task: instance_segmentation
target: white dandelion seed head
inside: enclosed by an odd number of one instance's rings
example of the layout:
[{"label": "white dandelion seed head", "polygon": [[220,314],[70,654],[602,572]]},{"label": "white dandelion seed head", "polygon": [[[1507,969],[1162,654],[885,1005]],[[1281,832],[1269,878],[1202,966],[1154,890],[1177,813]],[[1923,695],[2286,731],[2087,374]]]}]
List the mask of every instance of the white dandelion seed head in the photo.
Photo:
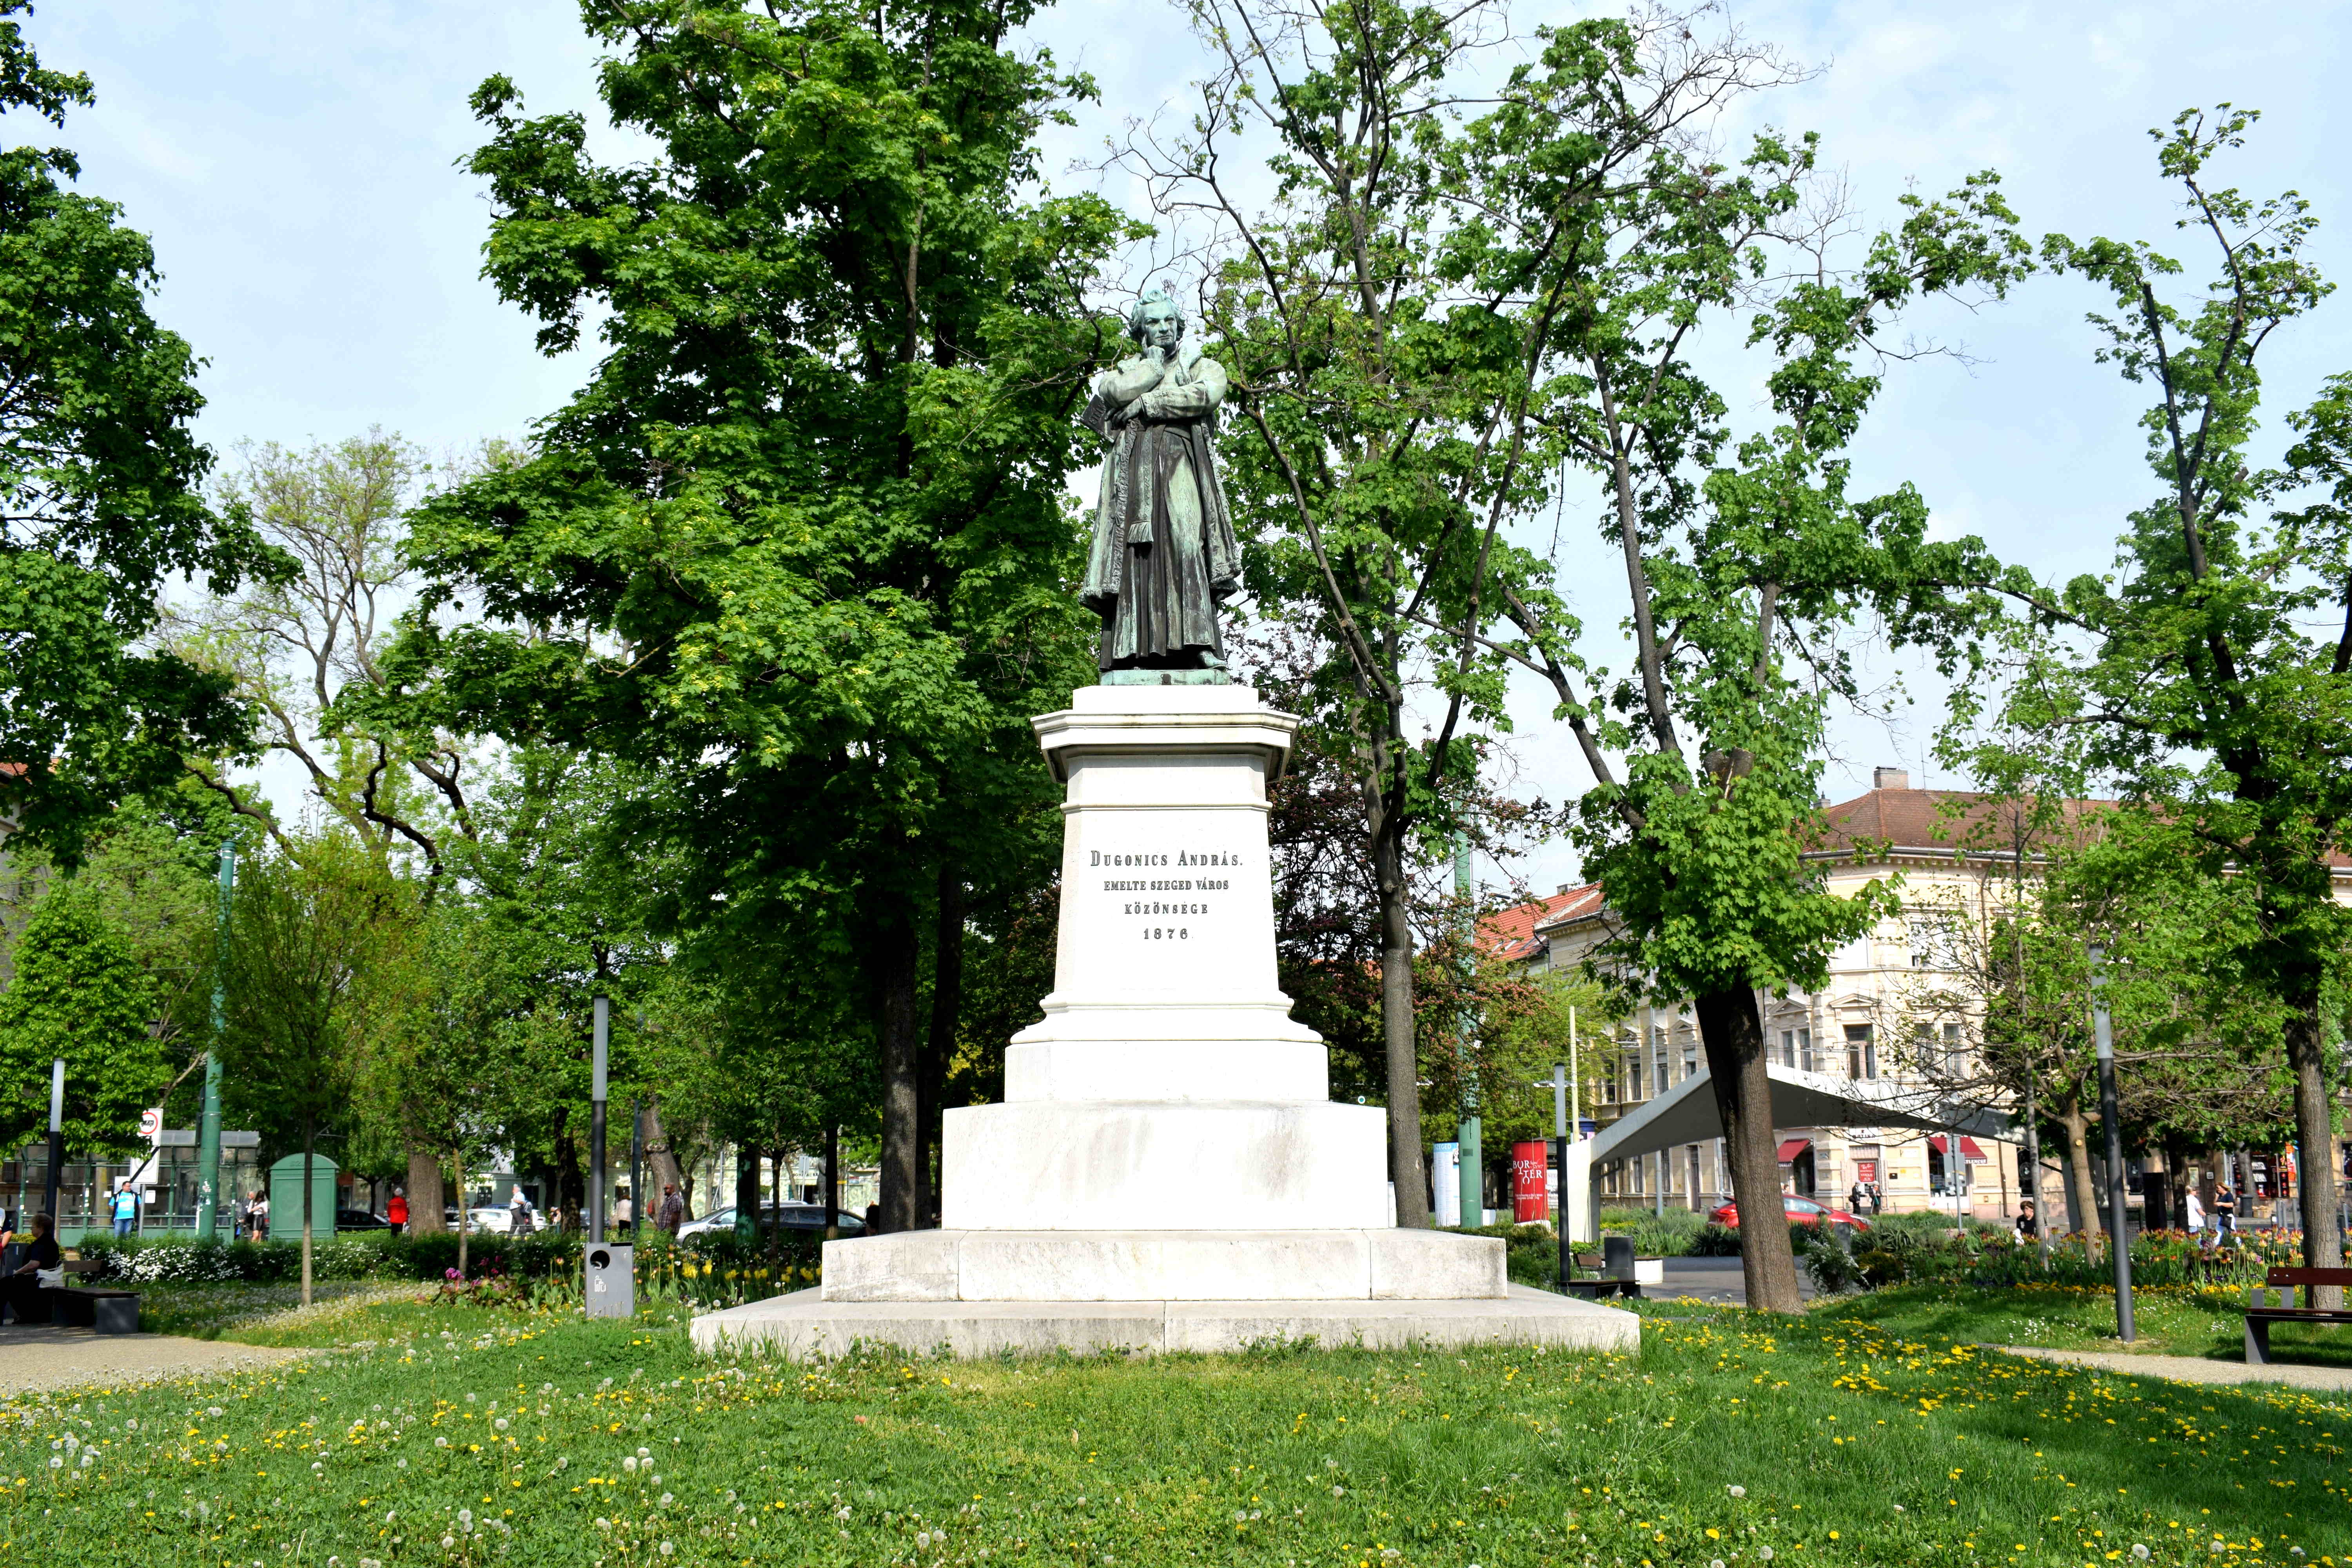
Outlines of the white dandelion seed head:
[{"label": "white dandelion seed head", "polygon": [[1735,1484],[1727,1488],[1728,1494],[1735,1499],[1746,1497],[1746,1489],[1743,1486]]}]

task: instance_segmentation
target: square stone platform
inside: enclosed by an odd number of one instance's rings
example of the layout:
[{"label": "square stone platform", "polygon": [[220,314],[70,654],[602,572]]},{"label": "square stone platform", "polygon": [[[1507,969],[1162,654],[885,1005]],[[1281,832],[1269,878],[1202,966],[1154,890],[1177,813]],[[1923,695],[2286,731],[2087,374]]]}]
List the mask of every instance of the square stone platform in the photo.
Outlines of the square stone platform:
[{"label": "square stone platform", "polygon": [[1323,1301],[1500,1300],[1507,1294],[1504,1244],[1499,1239],[1389,1227],[1378,1229],[1234,1230],[929,1230],[829,1242],[824,1247],[823,1299],[830,1302],[933,1301],[1135,1302],[1245,1300]]},{"label": "square stone platform", "polygon": [[961,1358],[1100,1352],[1228,1353],[1260,1344],[1312,1342],[1323,1348],[1452,1348],[1477,1344],[1533,1345],[1596,1353],[1634,1354],[1639,1349],[1640,1320],[1630,1312],[1512,1285],[1504,1297],[1444,1300],[1244,1300],[1055,1302],[1018,1301],[854,1302],[825,1300],[813,1289],[695,1318],[691,1331],[697,1349],[705,1353],[762,1353],[803,1362],[845,1356],[860,1345],[887,1346],[908,1354],[948,1353]]}]

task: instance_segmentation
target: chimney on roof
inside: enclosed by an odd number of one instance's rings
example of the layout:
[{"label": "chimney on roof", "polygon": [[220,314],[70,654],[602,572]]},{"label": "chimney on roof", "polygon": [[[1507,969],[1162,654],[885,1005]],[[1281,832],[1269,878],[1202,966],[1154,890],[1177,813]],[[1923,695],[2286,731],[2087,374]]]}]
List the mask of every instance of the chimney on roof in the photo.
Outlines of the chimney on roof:
[{"label": "chimney on roof", "polygon": [[1556,896],[1565,896],[1571,892],[1575,884],[1559,884],[1557,888]]},{"label": "chimney on roof", "polygon": [[1880,766],[1874,769],[1874,790],[1906,790],[1910,788],[1907,769]]}]

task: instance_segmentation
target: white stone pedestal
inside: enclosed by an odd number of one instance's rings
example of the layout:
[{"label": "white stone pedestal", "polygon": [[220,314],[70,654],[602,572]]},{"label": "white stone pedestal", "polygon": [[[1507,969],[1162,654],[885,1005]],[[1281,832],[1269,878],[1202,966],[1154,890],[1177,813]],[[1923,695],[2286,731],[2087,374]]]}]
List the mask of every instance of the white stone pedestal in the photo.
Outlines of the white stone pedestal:
[{"label": "white stone pedestal", "polygon": [[1639,1342],[1631,1314],[1507,1287],[1501,1241],[1394,1228],[1387,1184],[1384,1111],[1330,1101],[1323,1042],[1294,1020],[1276,982],[1266,787],[1284,769],[1297,722],[1239,686],[1117,686],[1079,689],[1070,709],[1034,720],[1043,749],[1067,792],[1056,977],[1041,1021],[1011,1042],[1004,1103],[943,1114],[943,1229],[827,1243],[822,1289],[697,1318],[698,1345],[772,1345],[792,1355],[834,1353],[858,1337],[917,1351],[1133,1344],[1140,1348],[1216,1348],[1268,1336],[1456,1343],[1504,1338],[1623,1350]]}]

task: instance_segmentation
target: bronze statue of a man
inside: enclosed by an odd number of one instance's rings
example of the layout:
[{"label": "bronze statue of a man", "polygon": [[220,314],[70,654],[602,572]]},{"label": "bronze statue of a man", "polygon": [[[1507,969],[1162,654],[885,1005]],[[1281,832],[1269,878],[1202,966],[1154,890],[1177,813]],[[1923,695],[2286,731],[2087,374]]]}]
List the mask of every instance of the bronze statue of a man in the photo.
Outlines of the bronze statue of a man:
[{"label": "bronze statue of a man", "polygon": [[1156,289],[1143,295],[1129,314],[1129,331],[1141,351],[1097,377],[1082,421],[1108,443],[1082,597],[1103,619],[1097,662],[1106,684],[1222,684],[1227,681],[1217,606],[1239,588],[1240,557],[1213,454],[1213,435],[1228,384],[1225,369],[1183,341],[1186,320],[1173,298]]}]

